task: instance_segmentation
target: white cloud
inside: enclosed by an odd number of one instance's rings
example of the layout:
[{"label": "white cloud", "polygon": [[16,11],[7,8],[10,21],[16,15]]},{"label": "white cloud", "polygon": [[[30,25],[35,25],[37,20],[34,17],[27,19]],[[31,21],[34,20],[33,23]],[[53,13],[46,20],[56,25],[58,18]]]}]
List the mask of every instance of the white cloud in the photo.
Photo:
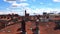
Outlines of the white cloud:
[{"label": "white cloud", "polygon": [[60,2],[60,0],[52,0],[55,2]]},{"label": "white cloud", "polygon": [[16,2],[11,5],[13,6],[17,6],[15,7],[21,6],[22,7],[29,6],[29,4],[27,3],[23,3],[17,4]]},{"label": "white cloud", "polygon": [[15,0],[3,0],[7,2],[10,1],[17,1]]},{"label": "white cloud", "polygon": [[43,12],[51,13],[50,12],[56,13],[60,12],[60,10],[58,9],[46,8],[48,9],[40,8],[42,9],[38,8],[37,8],[34,10],[30,8],[27,8],[27,13],[29,13],[31,15],[37,14],[41,14],[41,16]]},{"label": "white cloud", "polygon": [[16,2],[16,0],[4,0],[4,2],[12,3]]},{"label": "white cloud", "polygon": [[20,2],[26,1],[28,0],[3,0],[6,2],[11,3],[11,6],[16,7],[20,7],[18,6],[23,7],[25,7],[29,5],[28,3],[19,3],[18,5],[17,1],[22,1]]},{"label": "white cloud", "polygon": [[20,2],[26,1],[28,0],[4,0],[4,1],[12,4],[10,5],[14,7],[23,6],[24,7],[30,5],[27,3],[19,3],[18,5],[17,1],[22,1]]},{"label": "white cloud", "polygon": [[17,1],[15,0],[5,0],[8,1]]},{"label": "white cloud", "polygon": [[28,0],[3,0],[6,2],[10,3],[19,2],[24,2]]},{"label": "white cloud", "polygon": [[20,11],[16,12],[18,11],[8,11],[6,12],[0,11],[0,15],[11,14],[13,13],[14,14],[24,15],[24,12]]},{"label": "white cloud", "polygon": [[28,14],[29,13],[31,15],[38,14],[42,14],[44,12],[50,12],[50,10],[44,9],[37,8],[33,10],[34,9],[29,8],[26,8]]}]

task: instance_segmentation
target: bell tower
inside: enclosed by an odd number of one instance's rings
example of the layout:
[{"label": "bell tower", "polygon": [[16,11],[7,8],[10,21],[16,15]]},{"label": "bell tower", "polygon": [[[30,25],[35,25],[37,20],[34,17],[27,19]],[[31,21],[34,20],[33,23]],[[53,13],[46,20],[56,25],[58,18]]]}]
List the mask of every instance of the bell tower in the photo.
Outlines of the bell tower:
[{"label": "bell tower", "polygon": [[25,17],[26,15],[26,9],[25,11]]},{"label": "bell tower", "polygon": [[30,14],[26,12],[26,9],[25,12],[25,17],[28,17],[29,15]]}]

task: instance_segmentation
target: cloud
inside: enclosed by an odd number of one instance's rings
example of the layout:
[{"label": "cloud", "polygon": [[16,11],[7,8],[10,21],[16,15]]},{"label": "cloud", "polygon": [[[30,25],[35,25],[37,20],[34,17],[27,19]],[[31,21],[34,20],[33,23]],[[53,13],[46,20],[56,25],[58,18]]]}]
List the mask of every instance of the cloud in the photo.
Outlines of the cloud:
[{"label": "cloud", "polygon": [[43,12],[52,13],[50,12],[55,13],[59,13],[60,11],[59,9],[55,9],[49,8],[43,9],[45,8],[37,8],[33,10],[34,9],[28,8],[27,9],[27,13],[31,14],[29,15],[33,15],[37,14],[35,15],[41,14],[42,16]]},{"label": "cloud", "polygon": [[15,0],[3,0],[6,1],[17,1]]},{"label": "cloud", "polygon": [[45,11],[46,12],[50,12],[50,10],[44,9],[37,8],[33,9],[29,8],[26,8],[28,14],[29,12],[30,15],[34,15],[37,14],[35,15],[41,14]]},{"label": "cloud", "polygon": [[8,1],[17,1],[15,0],[5,0]]},{"label": "cloud", "polygon": [[53,2],[60,2],[60,0],[53,0]]},{"label": "cloud", "polygon": [[23,14],[24,16],[24,12],[20,11],[9,11],[3,12],[5,11],[0,11],[0,15],[10,14],[14,13],[12,14],[18,14],[22,16]]},{"label": "cloud", "polygon": [[19,2],[24,2],[28,0],[3,0],[6,2],[10,3]]},{"label": "cloud", "polygon": [[20,7],[24,6],[23,7],[30,5],[27,3],[17,3],[17,1],[22,1],[20,2],[26,1],[28,0],[3,0],[6,2],[11,3],[11,6],[15,7],[22,6]]},{"label": "cloud", "polygon": [[17,0],[4,0],[4,2],[13,3],[17,2],[15,1]]},{"label": "cloud", "polygon": [[23,7],[28,6],[30,5],[27,3],[23,3],[17,4],[16,2],[11,5],[17,7],[19,6]]}]

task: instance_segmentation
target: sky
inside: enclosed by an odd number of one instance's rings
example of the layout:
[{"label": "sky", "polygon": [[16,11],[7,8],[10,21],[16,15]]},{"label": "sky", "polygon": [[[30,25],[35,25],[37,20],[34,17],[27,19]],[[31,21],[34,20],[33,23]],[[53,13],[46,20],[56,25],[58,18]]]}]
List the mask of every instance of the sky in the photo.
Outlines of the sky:
[{"label": "sky", "polygon": [[29,13],[30,15],[34,15],[37,14],[35,15],[42,14],[44,12],[51,13],[49,12],[58,13],[60,12],[60,0],[0,0],[0,14],[9,14],[14,13],[15,14],[24,15],[24,11],[26,10],[28,14]]}]

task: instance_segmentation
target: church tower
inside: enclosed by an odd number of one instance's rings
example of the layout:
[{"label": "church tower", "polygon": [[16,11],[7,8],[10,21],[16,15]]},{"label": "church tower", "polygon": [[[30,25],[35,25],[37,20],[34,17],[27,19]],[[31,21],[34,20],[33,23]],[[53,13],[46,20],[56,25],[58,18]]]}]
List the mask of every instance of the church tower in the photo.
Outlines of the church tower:
[{"label": "church tower", "polygon": [[25,11],[25,17],[26,15],[26,9]]},{"label": "church tower", "polygon": [[30,14],[26,12],[26,9],[25,12],[25,16],[28,17],[29,15]]}]

